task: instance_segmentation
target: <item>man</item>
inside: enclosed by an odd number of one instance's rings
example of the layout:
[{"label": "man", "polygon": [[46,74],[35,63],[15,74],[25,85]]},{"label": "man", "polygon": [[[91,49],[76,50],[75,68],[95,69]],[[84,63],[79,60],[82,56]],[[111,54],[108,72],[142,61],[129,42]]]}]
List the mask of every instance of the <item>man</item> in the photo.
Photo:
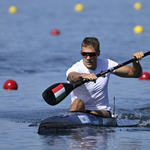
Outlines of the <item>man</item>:
[{"label": "man", "polygon": [[[132,63],[132,67],[127,65],[117,69],[114,71],[110,73],[105,74],[105,76],[96,78],[98,77],[95,75],[119,64],[109,59],[103,59],[99,58],[100,54],[99,43],[98,39],[93,37],[88,37],[83,40],[81,47],[82,47],[81,54],[83,58],[83,59],[76,63],[70,68],[66,71],[67,79],[70,83],[74,83],[79,82],[85,79],[87,79],[94,82],[88,82],[75,89],[71,92],[71,97],[72,103],[69,111],[81,111],[90,113],[104,117],[111,117],[111,110],[109,106],[108,95],[108,82],[110,74],[113,73],[118,76],[122,77],[135,78],[139,78],[142,74],[142,69],[140,64],[138,60]],[[132,58],[136,58],[135,57],[139,60],[144,56],[144,52],[138,52],[133,54]]]}]

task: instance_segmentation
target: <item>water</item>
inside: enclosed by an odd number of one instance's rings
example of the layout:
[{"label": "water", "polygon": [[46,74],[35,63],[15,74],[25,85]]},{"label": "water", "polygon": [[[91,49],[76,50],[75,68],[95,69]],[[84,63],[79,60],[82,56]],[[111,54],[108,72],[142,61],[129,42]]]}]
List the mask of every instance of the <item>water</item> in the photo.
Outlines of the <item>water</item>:
[{"label": "water", "polygon": [[[52,115],[57,115],[65,113],[68,109],[70,105],[70,98],[69,96],[59,104],[55,106],[49,106],[42,98],[41,93],[49,86],[58,82],[66,82],[65,72],[72,64],[81,59],[80,52],[80,45],[82,40],[87,36],[95,36],[101,41],[101,57],[113,59],[119,63],[123,62],[131,58],[132,54],[137,51],[149,51],[150,43],[148,42],[150,38],[150,17],[149,0],[140,1],[143,5],[143,9],[139,11],[133,9],[133,5],[136,1],[135,0],[125,1],[116,0],[112,1],[107,1],[103,0],[99,1],[81,1],[69,0],[56,2],[48,0],[43,1],[37,0],[27,1],[19,0],[0,1],[0,65],[0,119],[1,123],[0,128],[0,141],[1,149],[62,149],[70,149],[68,150],[80,149],[148,149],[150,145],[150,120],[149,115],[150,111],[149,96],[150,86],[150,81],[141,81],[137,79],[125,79],[114,76],[111,76],[109,87],[110,106],[113,107],[113,97],[116,97],[116,112],[119,118],[135,119],[139,119],[140,123],[139,127],[129,128],[89,128],[87,127],[62,133],[57,133],[46,136],[37,134],[39,124],[41,120]],[[3,84],[8,79],[13,79],[17,82],[19,87],[17,91],[7,91],[3,89]],[[149,56],[140,61],[144,71],[150,72],[150,59]],[[138,35],[133,33],[133,29],[135,25],[142,25],[145,31],[144,33]],[[82,3],[85,8],[83,12],[78,13],[74,11],[74,6],[78,3]],[[18,9],[18,13],[14,15],[8,14],[8,8],[14,4]],[[50,31],[55,28],[59,29],[61,33],[59,36],[51,36]]]}]

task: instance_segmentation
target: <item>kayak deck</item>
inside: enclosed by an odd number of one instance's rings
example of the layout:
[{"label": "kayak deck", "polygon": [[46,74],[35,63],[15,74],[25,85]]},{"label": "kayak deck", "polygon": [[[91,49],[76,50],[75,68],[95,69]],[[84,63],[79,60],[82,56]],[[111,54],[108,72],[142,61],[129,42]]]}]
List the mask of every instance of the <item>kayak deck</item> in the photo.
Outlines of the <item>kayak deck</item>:
[{"label": "kayak deck", "polygon": [[116,119],[118,118],[106,118],[95,115],[89,113],[79,112],[71,112],[69,113],[64,115],[56,116],[52,116],[47,118],[42,121],[41,122],[38,129],[38,133],[41,134],[45,134],[51,131],[57,130],[60,129],[70,129],[83,126],[97,126],[104,127],[102,126],[117,127],[123,127],[136,126],[138,125],[138,121],[136,120]]}]

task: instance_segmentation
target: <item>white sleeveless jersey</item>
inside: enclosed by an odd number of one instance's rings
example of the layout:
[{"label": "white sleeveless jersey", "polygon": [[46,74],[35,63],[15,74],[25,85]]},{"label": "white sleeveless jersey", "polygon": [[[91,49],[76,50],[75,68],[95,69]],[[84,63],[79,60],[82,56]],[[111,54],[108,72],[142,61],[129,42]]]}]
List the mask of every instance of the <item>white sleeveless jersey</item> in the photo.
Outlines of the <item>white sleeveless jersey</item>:
[{"label": "white sleeveless jersey", "polygon": [[[111,73],[107,73],[106,75],[105,73],[105,77],[98,77],[96,81],[96,83],[92,82],[88,82],[78,87],[71,92],[71,99],[72,103],[76,98],[79,98],[83,100],[85,105],[85,109],[88,110],[100,110],[102,109],[110,111],[108,96],[108,84],[109,78]],[[119,64],[109,59],[105,59],[97,58],[97,67],[95,71],[91,70],[84,66],[83,61],[84,60],[81,60],[73,65],[72,67],[67,70],[66,75],[67,77],[70,72],[87,73],[94,73],[95,75],[101,73],[99,72],[105,71]]]}]

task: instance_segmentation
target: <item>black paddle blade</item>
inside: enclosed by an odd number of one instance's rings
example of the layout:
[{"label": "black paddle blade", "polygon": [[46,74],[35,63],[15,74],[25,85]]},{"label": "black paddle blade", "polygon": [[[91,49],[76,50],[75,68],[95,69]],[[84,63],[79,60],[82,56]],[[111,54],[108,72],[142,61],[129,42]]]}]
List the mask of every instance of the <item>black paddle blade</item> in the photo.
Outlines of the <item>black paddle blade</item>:
[{"label": "black paddle blade", "polygon": [[74,85],[67,83],[57,83],[53,85],[48,88],[44,91],[42,95],[45,101],[50,105],[55,105],[61,102],[65,97],[69,95],[71,91],[75,88]]}]

